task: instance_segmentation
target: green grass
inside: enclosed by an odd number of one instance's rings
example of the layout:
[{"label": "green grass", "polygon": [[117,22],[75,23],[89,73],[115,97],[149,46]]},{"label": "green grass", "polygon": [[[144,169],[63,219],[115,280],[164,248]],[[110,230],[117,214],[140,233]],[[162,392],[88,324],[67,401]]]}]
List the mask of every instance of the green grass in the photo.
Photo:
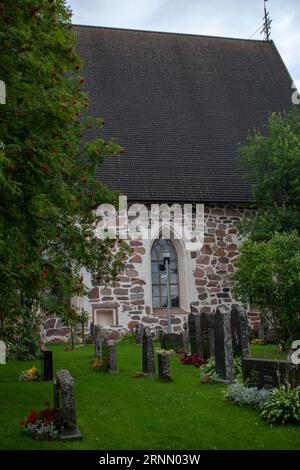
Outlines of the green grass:
[{"label": "green grass", "polygon": [[[1,387],[0,392],[0,449],[166,449],[300,449],[300,436],[299,427],[294,426],[280,427],[270,427],[261,420],[257,412],[251,409],[238,407],[224,401],[222,394],[225,385],[204,385],[199,383],[199,371],[193,367],[180,364],[176,356],[171,357],[171,370],[174,381],[170,383],[161,383],[154,378],[132,378],[131,374],[141,369],[141,350],[138,346],[119,344],[118,349],[119,374],[103,374],[92,369],[89,363],[93,353],[93,346],[86,346],[70,352],[63,351],[63,346],[53,346],[55,369],[68,368],[75,379],[76,387],[77,411],[78,424],[83,436],[82,441],[64,442],[39,442],[32,440],[23,434],[18,424],[19,420],[33,409],[41,409],[45,401],[52,400],[52,383],[42,382],[18,382],[18,376],[21,371],[33,365],[39,366],[39,361],[21,362],[10,360],[7,365],[0,366]],[[271,357],[278,356],[275,346],[254,346],[253,357]]]}]

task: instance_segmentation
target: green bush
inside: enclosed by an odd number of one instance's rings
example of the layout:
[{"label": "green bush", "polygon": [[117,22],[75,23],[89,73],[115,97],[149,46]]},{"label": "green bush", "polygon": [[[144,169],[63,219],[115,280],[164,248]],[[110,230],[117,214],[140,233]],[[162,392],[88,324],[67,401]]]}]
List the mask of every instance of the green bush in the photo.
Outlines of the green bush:
[{"label": "green bush", "polygon": [[122,343],[125,344],[134,344],[135,342],[135,334],[132,332],[128,332],[124,334],[121,340]]},{"label": "green bush", "polygon": [[300,387],[295,388],[293,389],[290,384],[282,385],[278,388],[271,391],[268,401],[262,406],[261,417],[270,424],[278,425],[279,424],[300,424]]},{"label": "green bush", "polygon": [[[200,379],[205,375],[215,376],[216,377],[217,376],[216,369],[215,357],[211,356],[200,368]],[[242,376],[242,372],[241,359],[240,357],[235,357],[234,360],[234,365],[235,377],[237,378]]]}]

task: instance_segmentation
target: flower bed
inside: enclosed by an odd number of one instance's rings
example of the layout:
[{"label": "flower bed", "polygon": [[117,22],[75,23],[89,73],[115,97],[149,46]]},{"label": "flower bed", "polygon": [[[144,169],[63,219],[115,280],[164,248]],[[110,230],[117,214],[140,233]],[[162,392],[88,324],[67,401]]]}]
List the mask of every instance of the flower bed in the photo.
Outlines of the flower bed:
[{"label": "flower bed", "polygon": [[179,358],[179,361],[183,364],[188,365],[192,365],[197,368],[200,368],[204,363],[205,362],[203,358],[198,355],[200,354],[195,353],[190,355],[185,354]]},{"label": "flower bed", "polygon": [[62,419],[60,410],[54,409],[50,409],[48,401],[45,405],[47,407],[41,411],[37,411],[35,410],[31,411],[27,417],[20,421],[20,425],[21,425],[25,433],[32,438],[38,440],[52,440],[58,438],[60,432],[62,427]]}]

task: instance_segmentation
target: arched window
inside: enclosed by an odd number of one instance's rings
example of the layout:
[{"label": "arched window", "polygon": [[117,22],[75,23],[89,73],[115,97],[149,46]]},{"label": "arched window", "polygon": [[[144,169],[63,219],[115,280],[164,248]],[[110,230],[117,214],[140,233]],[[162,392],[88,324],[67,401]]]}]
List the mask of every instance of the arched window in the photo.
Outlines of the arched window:
[{"label": "arched window", "polygon": [[172,242],[168,239],[160,238],[154,242],[151,252],[152,290],[153,308],[166,308],[168,304],[167,280],[166,271],[160,269],[164,262],[163,259],[162,252],[166,250],[170,251],[170,265],[169,269],[170,287],[171,307],[179,307],[179,284],[178,269],[177,254]]}]

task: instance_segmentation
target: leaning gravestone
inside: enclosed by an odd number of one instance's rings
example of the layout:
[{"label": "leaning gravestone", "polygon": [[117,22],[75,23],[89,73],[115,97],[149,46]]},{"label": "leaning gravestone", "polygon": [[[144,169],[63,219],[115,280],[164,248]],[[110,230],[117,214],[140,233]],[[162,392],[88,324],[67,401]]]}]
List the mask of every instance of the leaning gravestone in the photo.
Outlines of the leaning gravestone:
[{"label": "leaning gravestone", "polygon": [[6,364],[6,343],[5,345],[4,341],[0,340],[0,364]]},{"label": "leaning gravestone", "polygon": [[249,330],[247,314],[244,308],[238,305],[233,305],[231,309],[231,327],[233,348],[233,352],[234,356],[245,357],[250,357],[249,334]]},{"label": "leaning gravestone", "polygon": [[155,367],[154,352],[152,336],[150,331],[148,327],[144,329],[143,338],[143,347],[142,351],[143,367],[143,374],[151,376],[151,375],[155,375]]},{"label": "leaning gravestone", "polygon": [[164,381],[171,381],[170,372],[169,359],[169,355],[166,353],[159,353],[158,356],[158,366],[159,380]]},{"label": "leaning gravestone", "polygon": [[75,385],[74,380],[72,376],[69,371],[65,369],[66,370],[58,370],[56,377],[56,381],[54,381],[54,406],[62,410],[63,428],[61,435],[61,439],[77,439],[82,437],[82,436],[77,426],[76,416],[75,393]]},{"label": "leaning gravestone", "polygon": [[52,381],[53,379],[53,353],[51,350],[45,349],[41,349],[41,353],[42,353],[41,359],[42,367],[41,366],[42,372],[42,380],[47,381]]},{"label": "leaning gravestone", "polygon": [[229,309],[225,307],[218,307],[215,314],[215,352],[216,372],[221,380],[228,382],[232,382],[234,379],[233,349],[232,347],[231,324],[231,313]]}]

